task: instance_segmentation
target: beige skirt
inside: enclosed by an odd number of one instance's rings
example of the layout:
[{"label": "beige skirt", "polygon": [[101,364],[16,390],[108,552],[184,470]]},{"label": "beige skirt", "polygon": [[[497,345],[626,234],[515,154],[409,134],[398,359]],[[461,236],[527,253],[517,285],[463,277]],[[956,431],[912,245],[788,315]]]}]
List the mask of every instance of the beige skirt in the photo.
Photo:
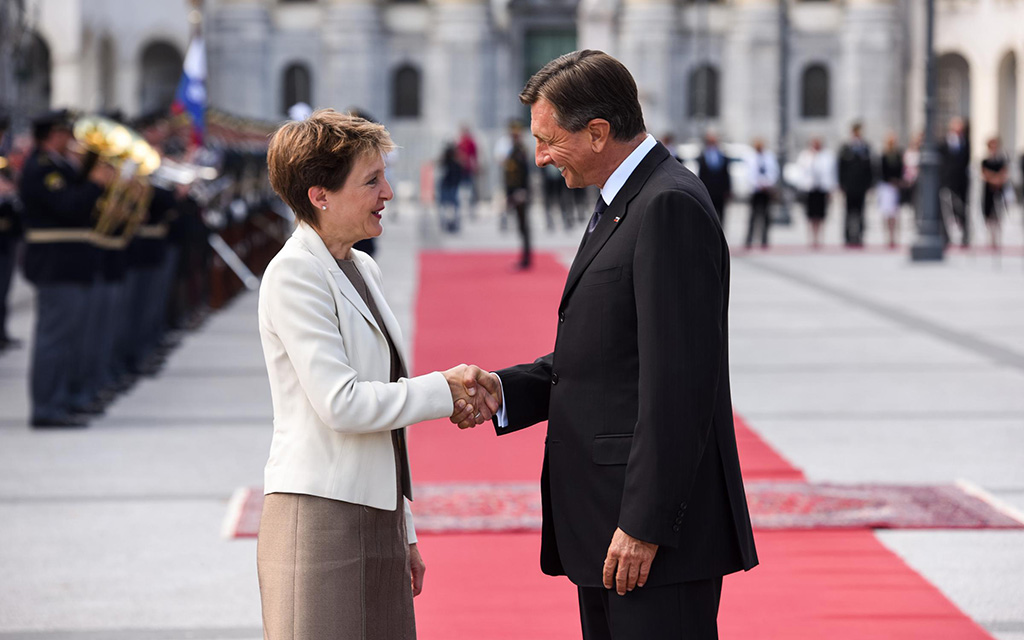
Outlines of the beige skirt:
[{"label": "beige skirt", "polygon": [[414,640],[416,636],[409,556],[403,508],[389,511],[308,495],[276,493],[265,496],[258,537],[257,560],[265,640]]}]

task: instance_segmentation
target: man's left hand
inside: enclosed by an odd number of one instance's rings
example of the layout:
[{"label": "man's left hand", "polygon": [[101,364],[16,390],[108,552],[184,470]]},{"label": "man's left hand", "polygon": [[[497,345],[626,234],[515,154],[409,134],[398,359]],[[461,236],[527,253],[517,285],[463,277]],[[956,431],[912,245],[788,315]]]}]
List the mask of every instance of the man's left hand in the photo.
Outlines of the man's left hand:
[{"label": "man's left hand", "polygon": [[414,597],[418,596],[422,591],[425,569],[425,565],[416,543],[409,544],[410,562],[412,581],[411,585]]},{"label": "man's left hand", "polygon": [[604,564],[603,575],[604,588],[610,589],[614,588],[620,597],[636,587],[642,587],[646,583],[652,563],[659,545],[638,540],[617,527],[610,544]]}]

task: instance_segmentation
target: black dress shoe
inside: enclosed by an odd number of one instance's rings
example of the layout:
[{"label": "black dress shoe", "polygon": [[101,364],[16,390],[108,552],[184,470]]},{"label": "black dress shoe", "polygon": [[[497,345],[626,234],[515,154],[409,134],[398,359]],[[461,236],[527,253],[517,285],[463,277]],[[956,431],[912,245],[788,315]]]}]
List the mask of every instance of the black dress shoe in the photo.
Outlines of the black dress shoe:
[{"label": "black dress shoe", "polygon": [[87,404],[79,407],[75,407],[71,410],[73,414],[79,414],[87,416],[93,416],[102,415],[105,411],[106,407],[105,404],[98,400],[95,400]]},{"label": "black dress shoe", "polygon": [[36,418],[31,421],[32,428],[83,428],[88,426],[88,422],[83,418],[75,416],[64,416],[66,417],[40,419]]}]

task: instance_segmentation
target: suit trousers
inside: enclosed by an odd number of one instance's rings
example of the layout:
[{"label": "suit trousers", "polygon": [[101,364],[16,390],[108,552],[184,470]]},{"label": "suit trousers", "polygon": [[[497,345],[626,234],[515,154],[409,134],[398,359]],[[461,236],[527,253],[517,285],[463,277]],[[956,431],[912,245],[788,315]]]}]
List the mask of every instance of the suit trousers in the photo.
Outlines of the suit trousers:
[{"label": "suit trousers", "polygon": [[844,224],[845,230],[844,237],[846,246],[859,246],[863,244],[864,224],[864,209],[866,194],[862,192],[848,192],[845,194],[846,206],[846,211]]},{"label": "suit trousers", "polygon": [[746,247],[750,248],[755,239],[755,236],[758,236],[761,246],[768,247],[768,236],[770,223],[769,210],[771,199],[771,194],[767,191],[756,191],[751,196],[751,207],[746,240]]},{"label": "suit trousers", "polygon": [[80,357],[76,365],[70,387],[72,395],[70,400],[73,411],[87,406],[95,400],[102,381],[101,369],[102,365],[104,340],[102,323],[105,318],[105,305],[108,298],[104,295],[106,284],[98,274],[89,288],[87,305],[83,316],[80,320]]},{"label": "suit trousers", "polygon": [[578,587],[578,592],[583,640],[718,640],[717,618],[723,579],[718,578],[654,587],[637,588],[623,596],[602,587]]},{"label": "suit trousers", "polygon": [[82,358],[82,320],[89,308],[91,284],[40,284],[37,288],[37,324],[32,357],[31,381],[32,417],[36,419],[58,419],[66,416],[71,408],[71,388],[72,378]]}]

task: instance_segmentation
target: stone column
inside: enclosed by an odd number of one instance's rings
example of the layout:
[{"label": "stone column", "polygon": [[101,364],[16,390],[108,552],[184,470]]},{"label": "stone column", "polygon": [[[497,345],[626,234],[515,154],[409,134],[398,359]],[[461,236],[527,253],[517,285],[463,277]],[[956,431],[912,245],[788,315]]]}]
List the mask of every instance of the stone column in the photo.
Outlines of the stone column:
[{"label": "stone column", "polygon": [[84,32],[83,9],[81,0],[57,0],[38,4],[40,11],[38,28],[49,49],[51,66],[51,107],[62,108],[90,109],[93,105],[86,103],[83,80],[85,63],[82,54],[82,48],[84,44]]},{"label": "stone column", "polygon": [[220,0],[216,4],[208,7],[204,23],[208,62],[207,88],[209,105],[241,116],[270,119],[277,117],[271,92],[272,83],[269,78],[268,51],[272,29],[267,0]]},{"label": "stone column", "polygon": [[383,61],[383,35],[380,8],[375,0],[329,0],[326,6],[322,32],[323,49],[325,54],[324,75],[313,80],[323,85],[324,104],[340,110],[359,108],[379,119],[387,115],[385,97],[388,71]]},{"label": "stone column", "polygon": [[679,20],[678,10],[673,0],[626,0],[623,8],[619,46],[620,59],[630,71],[637,83],[645,121],[649,132],[657,136],[666,131],[682,128],[683,122],[673,122],[671,102],[675,87],[673,69],[680,39],[678,26]]},{"label": "stone column", "polygon": [[460,123],[466,123],[474,130],[490,129],[498,125],[496,99],[497,92],[494,33],[489,0],[432,0],[432,23],[424,86],[425,114],[437,136],[454,137]]},{"label": "stone column", "polygon": [[778,136],[779,49],[778,42],[778,11],[777,0],[736,0],[733,25],[727,37],[722,68],[720,105],[721,109],[722,135],[726,140],[748,143],[755,137],[763,138],[772,149]]},{"label": "stone column", "polygon": [[618,18],[617,11],[617,2],[613,0],[580,0],[577,11],[577,49],[593,49],[600,50],[617,57],[618,48],[616,27]]},{"label": "stone column", "polygon": [[901,133],[902,79],[905,62],[902,58],[903,49],[896,4],[893,0],[847,0],[843,26],[840,34],[841,46],[841,58],[837,75],[833,80],[836,92],[834,103],[837,125],[845,132],[854,120],[864,121],[864,136],[878,147],[888,129]]},{"label": "stone column", "polygon": [[[999,134],[1000,64],[1001,58],[994,52],[980,50],[965,52],[968,64],[970,83],[970,101],[969,130],[972,158],[982,159],[987,153],[986,145],[988,139]],[[972,171],[976,169],[972,164]]]}]

